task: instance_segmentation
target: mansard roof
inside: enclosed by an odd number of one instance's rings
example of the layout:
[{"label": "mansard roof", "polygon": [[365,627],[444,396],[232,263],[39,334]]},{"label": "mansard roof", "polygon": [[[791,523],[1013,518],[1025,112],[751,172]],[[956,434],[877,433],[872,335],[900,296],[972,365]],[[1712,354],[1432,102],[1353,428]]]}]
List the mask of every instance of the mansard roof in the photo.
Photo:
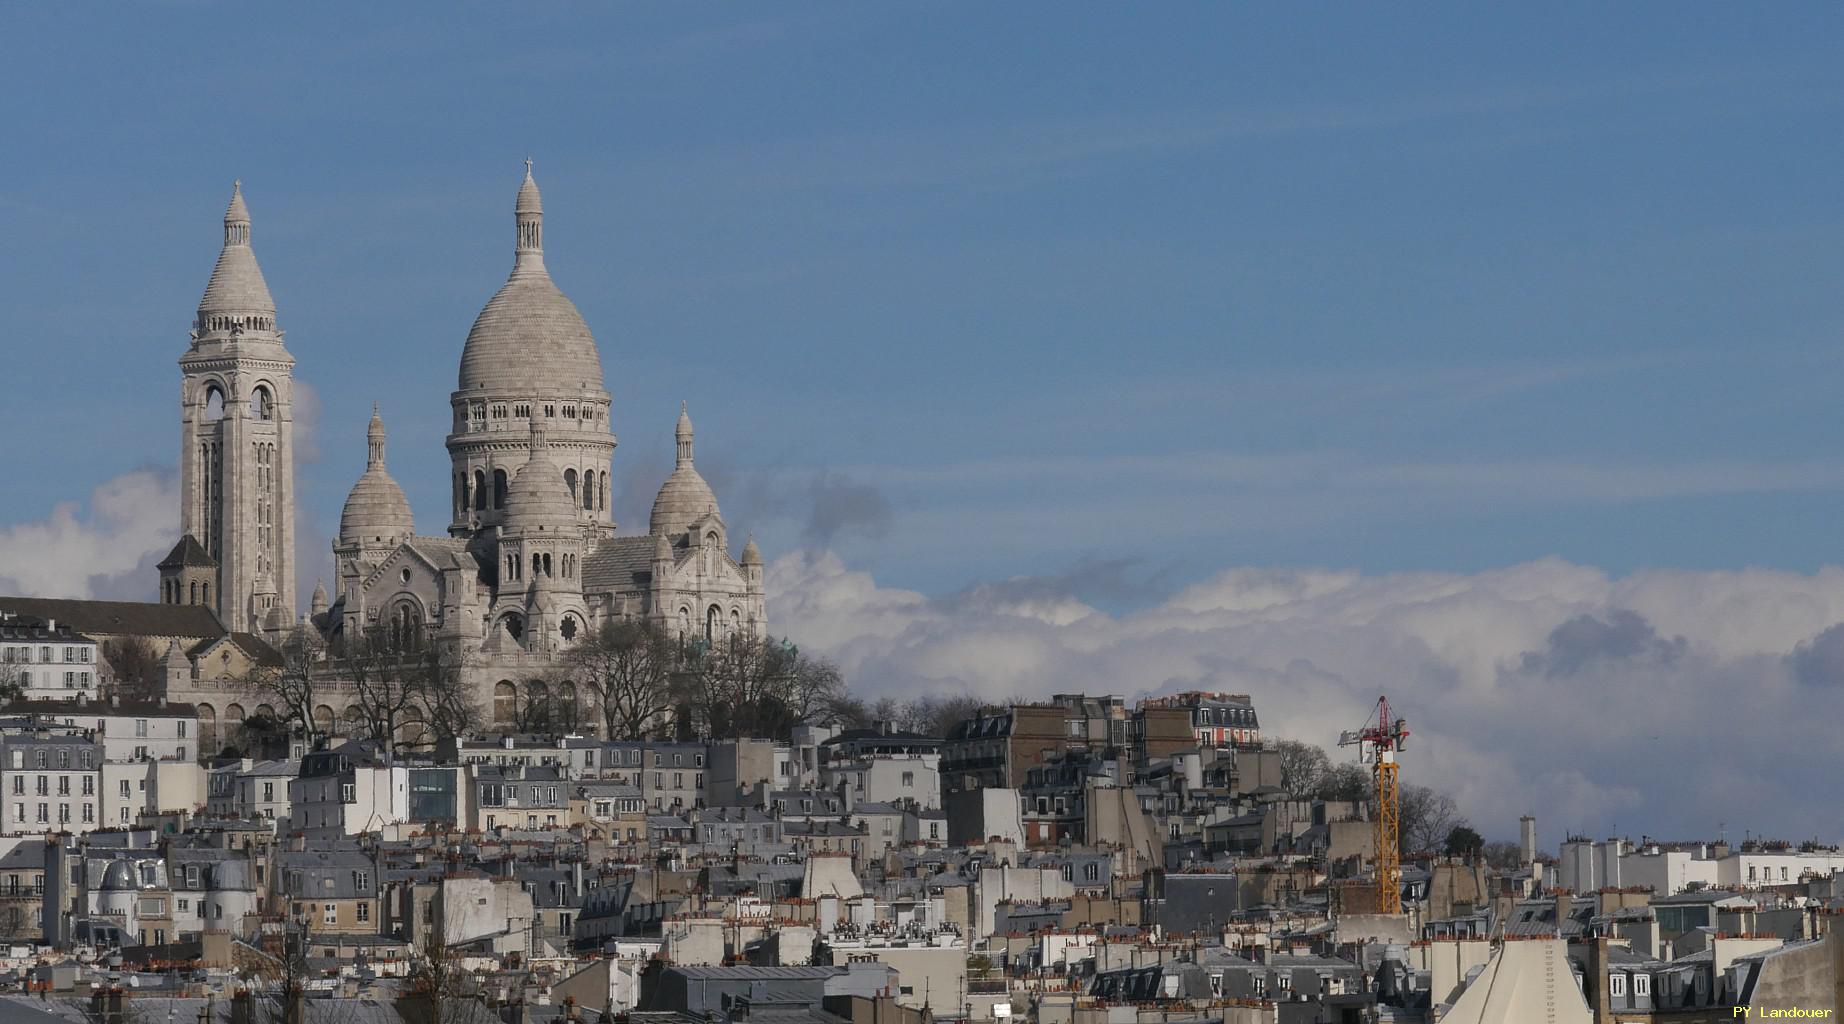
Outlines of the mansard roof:
[{"label": "mansard roof", "polygon": [[91,637],[121,635],[159,637],[216,638],[228,632],[214,612],[206,606],[157,603],[13,597],[0,596],[0,610],[55,620]]}]

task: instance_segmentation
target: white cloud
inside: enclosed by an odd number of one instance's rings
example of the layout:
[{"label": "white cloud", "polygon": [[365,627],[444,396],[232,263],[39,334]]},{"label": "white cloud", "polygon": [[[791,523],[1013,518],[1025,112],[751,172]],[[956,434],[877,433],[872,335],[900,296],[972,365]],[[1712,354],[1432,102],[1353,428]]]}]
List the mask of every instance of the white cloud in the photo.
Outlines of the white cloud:
[{"label": "white cloud", "polygon": [[157,586],[154,564],[174,543],[179,500],[175,475],[166,469],[144,468],[110,479],[92,490],[86,511],[75,502],[58,504],[46,519],[0,527],[0,588],[23,597],[153,599]]},{"label": "white cloud", "polygon": [[1079,691],[1134,696],[1192,688],[1250,693],[1269,732],[1325,744],[1363,720],[1378,695],[1387,693],[1415,732],[1403,769],[1408,780],[1449,788],[1488,835],[1511,837],[1518,814],[1535,812],[1554,836],[1567,827],[1678,835],[1713,833],[1717,822],[1795,837],[1844,834],[1844,811],[1810,802],[1811,784],[1844,769],[1844,742],[1830,725],[1844,710],[1844,680],[1826,677],[1811,642],[1844,618],[1844,568],[1815,573],[1646,571],[1615,579],[1596,569],[1551,559],[1475,574],[1229,569],[1137,613],[1113,617],[1032,581],[1007,581],[939,599],[878,585],[831,554],[794,554],[769,567],[773,627],[836,657],[858,689],[875,696],[968,691],[995,699]]}]

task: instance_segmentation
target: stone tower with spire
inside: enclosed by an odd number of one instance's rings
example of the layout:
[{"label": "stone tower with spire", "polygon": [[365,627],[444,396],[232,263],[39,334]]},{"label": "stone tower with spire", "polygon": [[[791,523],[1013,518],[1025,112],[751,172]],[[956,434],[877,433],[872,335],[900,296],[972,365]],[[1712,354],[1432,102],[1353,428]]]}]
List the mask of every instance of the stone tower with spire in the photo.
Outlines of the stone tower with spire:
[{"label": "stone tower with spire", "polygon": [[[294,623],[294,491],[292,417],[292,360],[277,326],[275,306],[251,246],[251,219],[238,182],[223,221],[223,246],[198,308],[187,351],[182,357],[181,540],[174,553],[190,563],[202,563],[201,554],[215,564],[214,579],[198,602],[214,608],[228,629],[279,636]],[[163,573],[162,598],[185,603],[168,592],[168,579]]]}]

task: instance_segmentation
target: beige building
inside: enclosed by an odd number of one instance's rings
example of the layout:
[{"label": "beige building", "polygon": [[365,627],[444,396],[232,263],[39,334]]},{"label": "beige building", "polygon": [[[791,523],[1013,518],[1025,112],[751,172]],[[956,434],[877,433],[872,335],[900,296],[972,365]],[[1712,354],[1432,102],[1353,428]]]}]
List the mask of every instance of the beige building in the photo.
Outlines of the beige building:
[{"label": "beige building", "polygon": [[[767,635],[762,559],[752,539],[738,553],[710,486],[694,466],[694,427],[682,403],[675,436],[675,468],[655,498],[646,533],[618,534],[612,510],[613,410],[596,341],[577,309],[552,280],[544,260],[542,202],[528,164],[515,201],[515,261],[507,281],[483,308],[463,344],[450,412],[451,505],[444,536],[418,536],[409,502],[386,468],[386,430],[376,406],[368,427],[366,466],[347,498],[333,549],[332,594],[317,584],[307,620],[326,638],[381,634],[401,643],[432,643],[461,663],[473,702],[498,726],[512,726],[518,708],[538,698],[576,698],[549,692],[547,682],[568,648],[610,620],[643,620],[691,641]],[[251,640],[277,642],[301,624],[294,614],[292,368],[272,299],[250,243],[252,219],[238,184],[225,217],[222,249],[199,307],[182,368],[181,538],[159,566],[161,605],[209,609],[223,624],[184,648],[193,661],[191,685],[169,685],[169,695],[197,701],[215,743],[266,711],[232,695],[205,696],[206,681],[245,676],[270,655]],[[350,718],[336,689],[327,717]]]},{"label": "beige building", "polygon": [[223,246],[196,313],[187,352],[182,356],[181,541],[159,567],[161,602],[211,607],[230,630],[278,635],[294,625],[294,493],[292,415],[292,360],[276,322],[276,308],[251,246],[251,219],[238,182],[224,218]]},{"label": "beige building", "polygon": [[477,703],[500,726],[509,726],[519,705],[555,696],[533,677],[549,675],[569,648],[607,621],[644,619],[681,637],[715,642],[735,634],[763,636],[766,630],[762,557],[752,541],[733,557],[733,541],[711,489],[694,467],[693,426],[682,407],[676,431],[676,467],[656,497],[646,534],[617,535],[611,512],[612,409],[595,340],[575,307],[551,279],[543,257],[543,208],[529,165],[515,202],[515,258],[511,276],[481,311],[463,346],[448,438],[452,491],[446,537],[418,536],[408,501],[386,469],[386,430],[375,409],[367,433],[367,467],[348,495],[334,547],[335,590],[324,610],[316,594],[315,622],[329,637],[381,631],[398,642],[431,642],[458,655]]}]

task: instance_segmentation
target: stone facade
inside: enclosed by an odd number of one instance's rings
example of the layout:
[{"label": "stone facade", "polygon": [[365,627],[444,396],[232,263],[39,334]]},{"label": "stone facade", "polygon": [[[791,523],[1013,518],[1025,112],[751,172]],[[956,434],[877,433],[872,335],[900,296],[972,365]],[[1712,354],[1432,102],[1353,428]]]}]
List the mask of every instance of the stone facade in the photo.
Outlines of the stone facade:
[{"label": "stone facade", "polygon": [[[328,641],[381,633],[400,643],[432,644],[463,667],[463,682],[486,719],[502,727],[556,672],[570,647],[610,620],[643,620],[687,640],[766,635],[763,560],[752,539],[733,558],[730,534],[711,489],[693,466],[693,425],[682,403],[676,434],[676,467],[656,498],[646,534],[617,535],[609,469],[616,443],[599,350],[582,316],[551,279],[544,262],[542,202],[528,162],[515,204],[515,260],[510,277],[481,311],[463,346],[447,447],[452,469],[451,508],[445,536],[417,536],[409,501],[386,468],[386,428],[376,405],[368,426],[366,467],[348,496],[333,546],[333,594],[317,583],[308,617],[294,619],[292,369],[272,300],[250,245],[250,217],[238,184],[224,220],[224,245],[200,306],[182,372],[182,537],[159,567],[161,603],[209,607],[228,631],[282,645],[295,629],[313,629]],[[228,670],[169,681],[169,689],[197,700],[219,730],[274,711],[241,695],[201,691],[239,688]],[[324,727],[353,718],[350,686],[329,678],[316,717]]]},{"label": "stone facade", "polygon": [[202,604],[215,610],[228,629],[278,636],[294,625],[294,494],[292,416],[292,360],[277,326],[275,307],[250,244],[251,220],[238,183],[224,219],[223,247],[197,311],[188,351],[181,358],[181,541],[161,567],[161,601],[171,604]]}]

